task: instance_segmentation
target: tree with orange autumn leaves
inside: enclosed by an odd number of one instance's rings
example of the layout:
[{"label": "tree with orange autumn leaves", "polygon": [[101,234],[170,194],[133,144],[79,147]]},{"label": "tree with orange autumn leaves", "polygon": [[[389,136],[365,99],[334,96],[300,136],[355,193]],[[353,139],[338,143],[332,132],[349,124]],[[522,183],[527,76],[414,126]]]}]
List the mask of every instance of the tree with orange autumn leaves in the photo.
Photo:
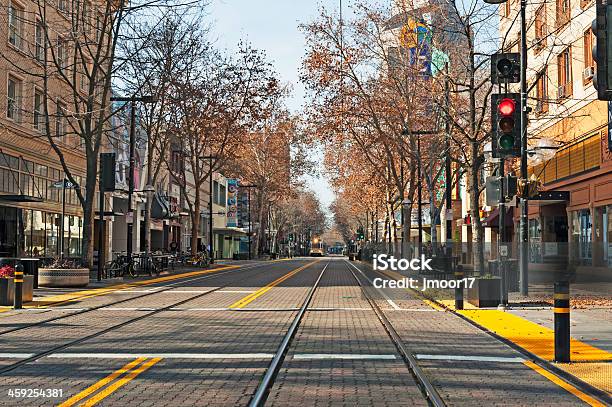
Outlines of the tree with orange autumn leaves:
[{"label": "tree with orange autumn leaves", "polygon": [[[487,55],[477,52],[490,9],[477,5],[471,8],[453,3],[414,12],[405,8],[391,18],[390,10],[373,6],[365,2],[353,3],[353,15],[348,21],[341,21],[338,15],[323,9],[317,19],[302,26],[307,42],[307,55],[303,64],[302,78],[309,91],[310,101],[307,112],[310,133],[326,146],[326,167],[338,196],[337,207],[348,207],[354,210],[353,218],[357,221],[376,208],[381,209],[384,217],[384,239],[389,242],[389,251],[394,250],[390,241],[398,236],[395,225],[398,211],[404,210],[404,237],[410,234],[410,215],[416,202],[416,191],[418,183],[417,164],[421,164],[424,202],[429,199],[433,225],[438,221],[445,192],[437,181],[442,174],[446,136],[452,140],[450,154],[462,173],[467,172],[473,225],[474,261],[476,271],[483,265],[483,229],[478,212],[480,195],[484,181],[480,172],[484,163],[482,148],[489,136],[487,99],[491,91],[487,74]],[[413,56],[419,54],[417,36],[410,24],[423,18],[424,11],[434,16],[428,27],[431,43],[445,51],[450,61],[434,67],[439,72],[432,76],[420,74],[423,67]],[[417,147],[418,136],[421,144],[420,155]],[[411,55],[410,48],[416,46],[416,53]],[[424,131],[436,134],[417,135]]]},{"label": "tree with orange autumn leaves", "polygon": [[224,173],[238,177],[242,184],[256,185],[251,191],[252,207],[252,218],[256,235],[254,253],[261,254],[266,251],[278,253],[280,241],[285,240],[290,233],[306,234],[307,230],[312,234],[322,234],[326,227],[326,219],[320,203],[313,193],[297,186],[302,175],[312,170],[313,163],[309,159],[307,151],[312,145],[304,136],[298,119],[289,113],[284,103],[288,91],[285,89],[270,100],[260,123],[252,130],[239,135],[235,154],[230,154],[224,167]]}]

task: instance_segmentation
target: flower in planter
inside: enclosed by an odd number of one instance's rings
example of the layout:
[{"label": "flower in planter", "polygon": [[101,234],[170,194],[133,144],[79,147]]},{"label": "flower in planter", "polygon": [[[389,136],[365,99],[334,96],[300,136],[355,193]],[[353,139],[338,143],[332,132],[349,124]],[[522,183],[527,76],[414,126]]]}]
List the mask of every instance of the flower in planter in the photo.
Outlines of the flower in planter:
[{"label": "flower in planter", "polygon": [[5,265],[5,266],[0,267],[0,278],[14,278],[15,272],[15,268],[9,265]]},{"label": "flower in planter", "polygon": [[46,266],[46,268],[53,269],[76,269],[81,268],[79,262],[71,259],[67,259],[55,258],[51,263]]}]

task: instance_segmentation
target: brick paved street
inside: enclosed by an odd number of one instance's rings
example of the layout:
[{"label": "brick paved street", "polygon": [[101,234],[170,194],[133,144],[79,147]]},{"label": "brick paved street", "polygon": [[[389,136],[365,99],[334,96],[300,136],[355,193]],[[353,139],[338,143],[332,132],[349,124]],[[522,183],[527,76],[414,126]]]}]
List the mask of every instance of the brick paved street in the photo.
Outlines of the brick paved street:
[{"label": "brick paved street", "polygon": [[[0,314],[0,392],[0,405],[12,406],[89,405],[128,406],[220,406],[247,405],[259,386],[280,345],[319,276],[320,281],[281,360],[278,371],[266,391],[266,405],[285,406],[346,405],[415,406],[428,404],[420,379],[414,376],[356,279],[366,286],[375,275],[365,264],[348,262],[340,258],[298,258],[286,261],[236,264],[234,268],[220,268],[215,272],[130,287],[91,297],[85,297],[63,304]],[[586,405],[581,399],[524,363],[521,354],[449,312],[436,310],[406,290],[379,291],[367,286],[368,292],[392,325],[405,348],[416,357],[427,378],[448,406],[501,405]],[[20,389],[62,389],[59,397],[14,397]],[[39,292],[51,296],[54,292]]]}]

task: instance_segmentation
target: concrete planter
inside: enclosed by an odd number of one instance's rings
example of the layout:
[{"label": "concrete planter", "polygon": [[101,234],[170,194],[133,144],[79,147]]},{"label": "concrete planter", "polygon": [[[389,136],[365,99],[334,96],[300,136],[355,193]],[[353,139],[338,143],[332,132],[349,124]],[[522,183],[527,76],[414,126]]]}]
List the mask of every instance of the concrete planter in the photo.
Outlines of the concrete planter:
[{"label": "concrete planter", "polygon": [[497,276],[492,278],[476,278],[472,288],[468,288],[468,302],[475,306],[480,308],[487,307],[496,307],[500,304],[501,298],[501,279]]},{"label": "concrete planter", "polygon": [[40,268],[39,271],[38,280],[39,286],[48,287],[83,287],[88,285],[89,281],[89,269],[85,268],[71,269],[60,269]]},{"label": "concrete planter", "polygon": [[[5,306],[10,306],[14,304],[14,278],[0,278],[0,305]],[[25,304],[25,302],[29,302],[33,300],[33,276],[24,276],[23,288],[22,295],[22,300]]]}]

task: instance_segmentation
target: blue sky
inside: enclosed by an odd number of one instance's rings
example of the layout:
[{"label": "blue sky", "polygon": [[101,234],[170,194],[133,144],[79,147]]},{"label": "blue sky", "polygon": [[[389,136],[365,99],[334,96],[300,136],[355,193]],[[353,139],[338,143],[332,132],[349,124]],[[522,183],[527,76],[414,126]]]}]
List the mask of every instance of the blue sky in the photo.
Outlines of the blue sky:
[{"label": "blue sky", "polygon": [[[214,37],[219,48],[233,50],[240,39],[245,39],[258,49],[264,50],[280,75],[283,81],[291,84],[293,88],[293,95],[289,102],[290,109],[298,112],[303,102],[305,91],[299,80],[299,70],[304,53],[304,36],[298,28],[299,23],[314,20],[321,5],[331,10],[338,8],[339,0],[211,0],[209,10],[212,21]],[[334,197],[326,179],[309,177],[307,182],[311,189],[315,191],[324,205],[329,205]],[[312,152],[321,161],[321,152]]]}]

